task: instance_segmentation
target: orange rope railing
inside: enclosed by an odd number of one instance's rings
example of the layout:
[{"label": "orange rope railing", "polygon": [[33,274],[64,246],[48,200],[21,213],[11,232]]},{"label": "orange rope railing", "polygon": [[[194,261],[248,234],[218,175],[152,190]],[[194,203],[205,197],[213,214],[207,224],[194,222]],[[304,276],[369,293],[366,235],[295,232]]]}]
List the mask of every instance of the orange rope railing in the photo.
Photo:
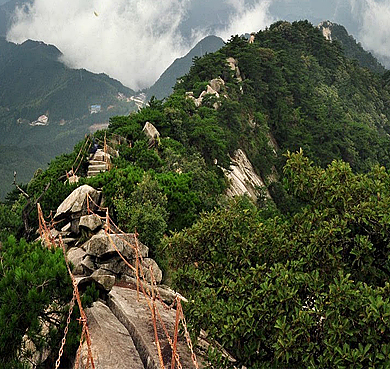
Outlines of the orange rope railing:
[{"label": "orange rope railing", "polygon": [[[158,333],[157,322],[161,325],[172,351],[171,369],[175,369],[176,364],[178,369],[182,368],[179,354],[177,348],[179,325],[180,321],[184,329],[184,333],[187,345],[191,352],[191,359],[196,369],[199,369],[199,367],[188,331],[187,326],[179,296],[177,295],[172,305],[168,306],[162,299],[159,293],[151,265],[149,268],[151,283],[150,289],[145,287],[148,285],[142,265],[144,265],[142,254],[140,252],[137,232],[134,233],[134,241],[135,245],[131,244],[125,237],[126,233],[121,230],[112,220],[109,215],[108,208],[104,208],[99,205],[87,194],[86,198],[87,210],[88,214],[93,214],[105,221],[104,231],[108,238],[111,245],[124,262],[136,275],[137,300],[140,301],[140,290],[145,299],[150,310],[159,362],[161,369],[165,369],[161,349],[160,341]],[[87,343],[88,353],[87,367],[91,364],[93,369],[95,368],[91,349],[91,341],[88,328],[87,318],[81,304],[81,300],[78,290],[77,283],[70,269],[66,254],[65,246],[60,235],[59,242],[63,250],[66,266],[71,277],[75,295],[80,311],[81,316],[80,321],[83,325],[79,348],[76,357],[76,362],[75,369],[78,369],[81,351],[81,346],[85,339]],[[155,300],[158,300],[165,310],[172,309],[176,302],[176,314],[173,341],[162,318]],[[45,240],[49,248],[57,246],[48,228],[39,204],[38,205],[38,212],[41,237]],[[123,242],[125,246],[130,247],[135,252],[135,267],[128,262],[116,245],[113,239],[112,235],[114,235]],[[105,213],[105,216],[100,216],[90,208],[92,203],[99,213]],[[63,343],[59,353],[58,364],[62,353]],[[66,340],[66,333],[63,338]]]}]

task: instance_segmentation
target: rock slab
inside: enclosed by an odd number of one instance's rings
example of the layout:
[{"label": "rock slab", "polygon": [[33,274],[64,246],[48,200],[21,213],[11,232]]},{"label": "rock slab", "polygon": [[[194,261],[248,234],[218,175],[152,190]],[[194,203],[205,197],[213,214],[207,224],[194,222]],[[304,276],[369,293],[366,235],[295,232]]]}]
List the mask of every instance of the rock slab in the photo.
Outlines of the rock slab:
[{"label": "rock slab", "polygon": [[256,174],[252,165],[243,150],[239,149],[234,152],[234,155],[231,159],[232,164],[229,169],[230,170],[225,170],[225,174],[229,181],[230,185],[227,191],[227,195],[230,197],[247,194],[254,199],[257,199],[256,188],[262,188],[265,190],[265,194],[267,198],[271,197],[262,179]]},{"label": "rock slab", "polygon": [[[132,339],[127,329],[123,326],[106,305],[101,302],[97,301],[92,306],[86,310],[89,330],[91,336],[92,350],[95,366],[98,369],[140,369],[144,367],[140,357],[136,349]],[[87,346],[85,343],[82,348],[81,357],[81,363],[86,364],[87,358]]]},{"label": "rock slab", "polygon": [[[85,215],[88,213],[87,208],[87,195],[89,195],[95,203],[100,204],[101,193],[92,187],[88,185],[84,185],[79,187],[70,194],[63,202],[58,208],[56,213],[54,217],[54,220],[58,221],[65,218],[71,214],[79,214],[78,218],[83,215]],[[96,207],[91,202],[90,206],[95,210]]]},{"label": "rock slab", "polygon": [[[140,293],[140,301],[137,301],[137,292],[131,289],[114,286],[109,295],[108,304],[111,310],[121,323],[126,327],[130,334],[146,369],[160,369],[158,354],[156,346],[153,326],[151,317],[151,313],[146,300],[142,293]],[[165,310],[160,302],[156,302],[157,307],[171,337],[173,340],[176,310]],[[192,361],[190,352],[183,337],[179,336],[177,347],[181,363],[183,368],[194,368]],[[165,367],[170,366],[172,353],[171,348],[160,325],[158,323],[158,335],[163,357]]]},{"label": "rock slab", "polygon": [[[88,241],[82,246],[86,251],[87,255],[97,257],[102,260],[107,260],[115,256],[117,256],[117,252],[113,246],[113,243],[119,251],[126,259],[130,260],[135,259],[135,249],[131,245],[135,246],[136,243],[134,234],[127,234],[123,235],[119,234],[110,234],[108,235],[100,233],[95,235]],[[148,247],[144,245],[140,242],[138,242],[139,252],[142,257],[146,257],[148,253]]]}]

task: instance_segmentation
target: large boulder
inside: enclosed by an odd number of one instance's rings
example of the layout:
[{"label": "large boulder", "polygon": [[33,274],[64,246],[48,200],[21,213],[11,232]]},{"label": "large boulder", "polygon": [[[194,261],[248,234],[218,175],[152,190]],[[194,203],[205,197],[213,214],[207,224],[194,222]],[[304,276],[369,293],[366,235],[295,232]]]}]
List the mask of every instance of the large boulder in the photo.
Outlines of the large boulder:
[{"label": "large boulder", "polygon": [[160,134],[153,124],[149,123],[151,122],[146,122],[142,130],[149,139],[149,146],[153,146],[157,143],[156,142],[158,143],[160,136]]},{"label": "large boulder", "polygon": [[87,196],[88,194],[93,201],[89,201],[89,206],[91,210],[96,211],[97,207],[95,203],[99,205],[101,198],[101,192],[96,190],[92,187],[88,185],[82,185],[73,191],[62,203],[58,208],[54,218],[55,222],[69,217],[71,219],[79,218],[84,215],[88,215]]},{"label": "large boulder", "polygon": [[74,268],[73,269],[73,274],[78,275],[83,274],[83,269],[82,262],[86,255],[86,253],[83,249],[75,247],[70,249],[67,253],[67,257],[69,261],[73,264]]},{"label": "large boulder", "polygon": [[92,232],[96,230],[102,226],[102,221],[100,217],[95,214],[90,214],[92,215],[85,215],[80,218],[79,227],[80,229],[84,229],[88,231],[92,231]]},{"label": "large boulder", "polygon": [[152,283],[150,268],[151,267],[153,273],[153,277],[154,281],[158,284],[161,283],[163,275],[161,270],[158,265],[153,259],[149,258],[144,258],[142,263],[142,267],[145,278],[147,282]]},{"label": "large boulder", "polygon": [[[127,260],[131,260],[135,259],[136,254],[135,250],[131,245],[136,246],[135,238],[135,234],[104,234],[100,233],[95,235],[88,241],[82,246],[86,251],[87,255],[92,256],[97,258],[99,262],[103,262],[108,260],[113,257],[118,255],[117,251],[113,245],[114,243],[118,250]],[[148,247],[138,241],[139,249],[139,253],[142,257],[146,257],[148,254]]]}]

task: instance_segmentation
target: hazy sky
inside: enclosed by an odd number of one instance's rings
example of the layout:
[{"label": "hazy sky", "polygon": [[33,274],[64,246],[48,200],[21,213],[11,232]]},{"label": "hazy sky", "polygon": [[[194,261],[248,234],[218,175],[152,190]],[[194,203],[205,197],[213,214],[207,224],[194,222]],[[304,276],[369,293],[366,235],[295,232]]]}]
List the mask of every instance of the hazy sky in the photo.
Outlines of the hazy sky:
[{"label": "hazy sky", "polygon": [[249,33],[264,28],[279,19],[308,19],[315,24],[327,19],[343,24],[366,48],[385,56],[390,56],[390,0],[196,0],[34,0],[32,5],[19,10],[15,16],[15,22],[7,36],[9,40],[20,43],[29,38],[56,45],[64,54],[63,60],[69,66],[88,69],[94,72],[105,72],[133,89],[138,89],[150,86],[171,63],[176,58],[183,55],[199,40],[210,33],[220,36],[226,40],[233,34]]}]

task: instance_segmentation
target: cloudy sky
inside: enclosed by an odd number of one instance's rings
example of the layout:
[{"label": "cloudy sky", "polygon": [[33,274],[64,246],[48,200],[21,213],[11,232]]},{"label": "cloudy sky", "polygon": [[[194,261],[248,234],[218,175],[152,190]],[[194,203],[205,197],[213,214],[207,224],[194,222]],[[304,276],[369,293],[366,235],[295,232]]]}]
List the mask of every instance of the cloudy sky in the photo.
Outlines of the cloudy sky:
[{"label": "cloudy sky", "polygon": [[15,15],[15,21],[7,36],[8,40],[20,43],[27,39],[33,39],[56,45],[63,52],[63,61],[71,67],[85,68],[94,72],[105,72],[135,90],[150,86],[171,63],[174,59],[183,55],[202,38],[209,34],[215,34],[227,40],[232,34],[248,33],[262,29],[279,19],[295,20],[300,19],[308,19],[315,24],[327,19],[343,24],[366,48],[384,56],[390,57],[390,0],[195,0],[33,0],[31,5],[19,9]]}]

